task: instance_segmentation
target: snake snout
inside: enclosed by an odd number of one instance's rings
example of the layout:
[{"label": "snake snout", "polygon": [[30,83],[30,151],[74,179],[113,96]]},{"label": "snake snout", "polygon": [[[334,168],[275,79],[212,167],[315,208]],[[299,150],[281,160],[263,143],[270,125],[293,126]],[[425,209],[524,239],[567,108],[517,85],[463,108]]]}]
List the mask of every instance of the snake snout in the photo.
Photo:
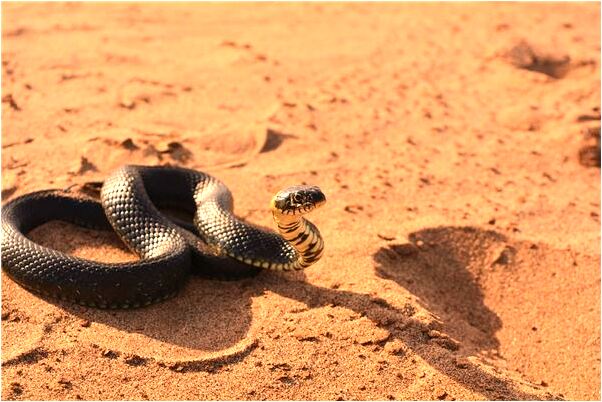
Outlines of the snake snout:
[{"label": "snake snout", "polygon": [[302,215],[311,211],[323,205],[326,201],[326,197],[319,187],[313,186],[300,185],[287,188],[278,192],[272,200],[272,207],[275,212],[286,215]]}]

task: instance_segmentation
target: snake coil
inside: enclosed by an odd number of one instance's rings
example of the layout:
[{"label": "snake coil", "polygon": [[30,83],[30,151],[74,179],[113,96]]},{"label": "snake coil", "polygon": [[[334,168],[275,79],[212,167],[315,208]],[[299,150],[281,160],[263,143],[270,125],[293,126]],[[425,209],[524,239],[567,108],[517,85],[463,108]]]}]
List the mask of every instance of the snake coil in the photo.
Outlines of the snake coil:
[{"label": "snake coil", "polygon": [[[21,196],[3,206],[1,215],[2,229],[1,258],[3,270],[16,282],[35,293],[97,308],[136,308],[167,299],[181,288],[193,267],[211,276],[238,275],[254,272],[259,268],[277,270],[299,270],[315,263],[323,253],[323,241],[317,228],[301,216],[325,203],[325,195],[315,186],[295,186],[276,193],[271,203],[272,212],[280,234],[258,228],[236,218],[233,213],[233,198],[227,187],[215,177],[194,170],[172,167],[151,167],[126,165],[112,174],[103,184],[99,201],[77,198],[55,190],[40,191]],[[36,244],[25,236],[29,230],[51,220],[61,220],[96,229],[113,229],[123,241],[141,259],[135,262],[105,263],[82,259]],[[158,207],[170,207],[183,210],[193,215],[194,226],[175,222],[159,211]]]}]

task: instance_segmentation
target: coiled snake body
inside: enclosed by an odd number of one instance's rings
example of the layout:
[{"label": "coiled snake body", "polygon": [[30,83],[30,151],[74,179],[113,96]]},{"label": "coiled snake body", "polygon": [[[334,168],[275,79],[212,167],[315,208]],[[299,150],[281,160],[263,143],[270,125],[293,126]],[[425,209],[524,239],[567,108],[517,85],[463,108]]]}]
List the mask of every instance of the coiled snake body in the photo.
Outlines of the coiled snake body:
[{"label": "coiled snake body", "polygon": [[[163,300],[175,294],[187,278],[192,266],[213,274],[239,274],[260,268],[278,270],[302,270],[319,259],[323,251],[323,241],[317,228],[301,216],[324,203],[326,198],[317,187],[303,186],[291,187],[276,194],[271,202],[272,212],[281,235],[255,227],[236,218],[232,213],[233,201],[230,191],[222,182],[207,174],[188,169],[169,167],[124,166],[111,175],[103,184],[99,203],[93,199],[76,198],[54,190],[36,192],[16,198],[2,208],[2,269],[13,279],[24,287],[43,295],[98,308],[135,308]],[[103,263],[78,258],[34,243],[25,236],[28,231],[49,220],[61,220],[96,229],[113,229],[129,248],[140,257],[139,261],[120,263]],[[194,226],[179,226],[160,212],[158,206],[182,209],[194,214]]]}]

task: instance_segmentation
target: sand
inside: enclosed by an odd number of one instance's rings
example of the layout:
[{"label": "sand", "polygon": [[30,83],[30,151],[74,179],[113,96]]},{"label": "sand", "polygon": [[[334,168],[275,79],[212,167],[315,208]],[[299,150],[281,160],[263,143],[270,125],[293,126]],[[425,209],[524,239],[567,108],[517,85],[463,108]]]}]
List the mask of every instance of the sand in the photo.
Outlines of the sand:
[{"label": "sand", "polygon": [[[268,203],[274,192],[291,184],[319,184],[329,201],[311,217],[323,234],[327,248],[323,259],[302,273],[266,273],[238,281],[214,281],[193,276],[178,297],[148,308],[131,311],[102,311],[39,298],[2,275],[2,399],[431,399],[600,399],[600,4],[103,4],[13,4],[2,4],[2,202],[34,190],[69,187],[78,192],[86,183],[100,181],[122,163],[172,164],[204,170],[222,179],[233,190],[236,214],[252,223],[272,226]],[[34,230],[29,237],[44,245],[94,260],[119,261],[135,259],[113,234],[52,221]]]}]

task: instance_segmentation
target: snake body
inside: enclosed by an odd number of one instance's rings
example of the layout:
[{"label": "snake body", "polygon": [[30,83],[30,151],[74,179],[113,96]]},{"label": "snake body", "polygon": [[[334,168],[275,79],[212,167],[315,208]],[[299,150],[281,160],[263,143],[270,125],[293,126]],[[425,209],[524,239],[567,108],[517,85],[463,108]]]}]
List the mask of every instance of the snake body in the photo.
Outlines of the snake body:
[{"label": "snake body", "polygon": [[[192,268],[215,274],[237,274],[254,271],[258,268],[277,270],[296,270],[305,268],[319,259],[323,251],[323,241],[317,228],[301,216],[326,202],[325,197],[317,187],[299,186],[283,190],[272,199],[272,212],[280,234],[253,226],[238,219],[233,213],[233,198],[227,187],[219,180],[205,173],[183,168],[134,166],[128,165],[117,170],[104,181],[100,195],[100,201],[68,195],[56,190],[39,191],[16,198],[2,207],[2,268],[11,278],[24,287],[39,294],[98,308],[136,308],[163,300],[175,294],[185,282]],[[28,231],[50,220],[61,220],[96,229],[113,229],[129,248],[141,258],[137,262],[105,263],[82,259],[36,244],[25,236]],[[159,206],[177,208],[193,214],[194,226],[179,225],[158,210]]]}]

